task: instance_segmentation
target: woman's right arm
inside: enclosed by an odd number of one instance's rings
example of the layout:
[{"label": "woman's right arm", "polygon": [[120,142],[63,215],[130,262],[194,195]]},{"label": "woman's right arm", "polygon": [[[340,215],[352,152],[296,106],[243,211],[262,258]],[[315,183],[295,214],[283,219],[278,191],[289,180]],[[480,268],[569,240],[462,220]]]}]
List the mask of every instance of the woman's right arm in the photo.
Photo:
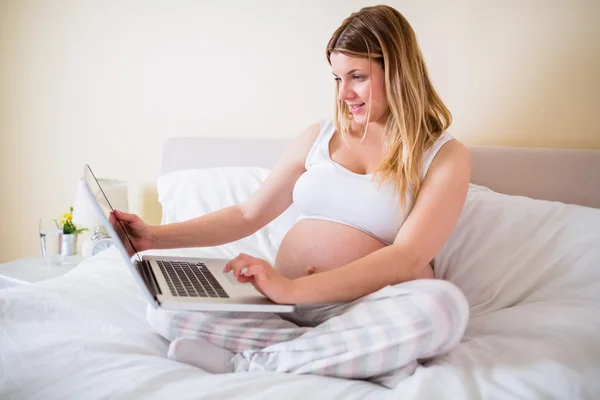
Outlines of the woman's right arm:
[{"label": "woman's right arm", "polygon": [[[126,224],[126,228],[134,237],[134,245],[142,250],[193,247],[208,247],[221,245],[241,239],[254,233],[282,214],[292,203],[293,188],[297,180],[304,171],[306,158],[319,133],[320,126],[318,122],[298,135],[287,148],[263,184],[245,201],[240,204],[223,208],[191,220],[159,226],[149,226],[132,214],[117,213],[117,217]],[[114,218],[110,219],[115,227]]]}]

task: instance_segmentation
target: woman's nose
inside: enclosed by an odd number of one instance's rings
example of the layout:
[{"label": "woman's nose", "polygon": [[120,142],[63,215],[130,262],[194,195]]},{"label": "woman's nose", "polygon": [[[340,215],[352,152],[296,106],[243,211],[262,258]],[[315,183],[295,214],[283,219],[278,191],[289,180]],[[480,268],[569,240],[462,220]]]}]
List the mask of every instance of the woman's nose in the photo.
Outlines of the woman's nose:
[{"label": "woman's nose", "polygon": [[353,93],[346,83],[339,82],[339,86],[338,95],[339,100],[344,101],[353,97]]}]

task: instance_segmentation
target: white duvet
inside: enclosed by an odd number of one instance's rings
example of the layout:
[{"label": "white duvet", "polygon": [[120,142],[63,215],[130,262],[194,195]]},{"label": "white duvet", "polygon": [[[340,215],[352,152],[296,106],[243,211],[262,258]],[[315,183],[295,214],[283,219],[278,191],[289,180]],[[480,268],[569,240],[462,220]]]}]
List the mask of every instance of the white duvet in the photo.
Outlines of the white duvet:
[{"label": "white duvet", "polygon": [[[216,375],[165,359],[167,343],[151,331],[145,319],[146,306],[125,264],[113,248],[85,261],[68,274],[56,279],[0,290],[0,398],[5,399],[236,399],[480,399],[600,399],[600,210],[501,195],[473,186],[460,222],[452,237],[435,260],[436,276],[454,282],[464,291],[471,305],[472,316],[462,344],[449,354],[417,369],[416,373],[392,391],[371,383],[314,376],[303,376],[275,373],[251,373]],[[246,241],[216,248],[169,251],[165,253],[217,256],[233,256]],[[262,254],[274,252],[265,243],[256,241],[255,253]]]}]

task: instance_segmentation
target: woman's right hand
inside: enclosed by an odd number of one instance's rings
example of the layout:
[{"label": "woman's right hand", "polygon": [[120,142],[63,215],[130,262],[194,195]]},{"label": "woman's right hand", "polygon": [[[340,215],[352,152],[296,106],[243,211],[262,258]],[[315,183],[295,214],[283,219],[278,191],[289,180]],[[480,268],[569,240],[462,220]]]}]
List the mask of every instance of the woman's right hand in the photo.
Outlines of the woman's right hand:
[{"label": "woman's right hand", "polygon": [[[129,214],[116,210],[110,213],[109,217],[109,221],[115,231],[118,235],[121,241],[125,247],[130,258],[137,251],[139,252],[150,249],[155,248],[157,240],[156,235],[152,232],[151,227],[135,214]],[[133,247],[123,231],[123,227],[133,243]]]}]

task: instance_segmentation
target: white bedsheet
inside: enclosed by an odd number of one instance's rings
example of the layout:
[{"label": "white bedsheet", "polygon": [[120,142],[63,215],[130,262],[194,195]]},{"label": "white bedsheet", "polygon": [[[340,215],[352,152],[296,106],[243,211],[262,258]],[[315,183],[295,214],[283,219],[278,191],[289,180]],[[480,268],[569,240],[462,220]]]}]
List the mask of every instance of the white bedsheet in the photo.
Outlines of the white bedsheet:
[{"label": "white bedsheet", "polygon": [[82,263],[74,270],[60,278],[0,291],[0,399],[82,399],[115,398],[121,399],[152,398],[194,399],[203,398],[228,399],[240,398],[251,399],[280,398],[330,398],[349,399],[381,398],[389,391],[370,383],[312,376],[298,376],[276,373],[257,373],[212,375],[201,370],[166,359],[167,342],[152,332],[146,321],[146,304],[140,295],[124,263],[114,249],[110,249]]},{"label": "white bedsheet", "polygon": [[[302,376],[274,373],[254,373],[215,375],[165,359],[167,343],[151,331],[145,320],[146,307],[124,263],[112,248],[82,263],[64,277],[0,291],[0,399],[95,399],[100,398],[249,399],[310,398],[321,399],[416,398],[420,399],[479,398],[567,399],[590,398],[598,389],[599,368],[590,364],[591,359],[600,360],[597,329],[600,310],[565,304],[530,304],[525,307],[513,307],[471,320],[464,342],[452,353],[426,366],[419,367],[414,375],[392,391],[370,383],[314,376]],[[563,336],[559,326],[568,321],[589,321],[589,326],[582,326],[577,336]],[[554,315],[556,324],[548,324],[547,313]],[[568,355],[562,350],[571,343],[573,352]],[[200,255],[198,251],[188,250],[189,254]],[[587,394],[580,390],[587,386]]]},{"label": "white bedsheet", "polygon": [[[503,195],[473,187],[456,230],[435,260],[436,276],[454,282],[464,291],[471,305],[471,317],[463,342],[451,353],[417,369],[415,373],[392,391],[371,383],[323,377],[274,373],[252,373],[215,375],[166,359],[167,342],[151,331],[146,321],[146,305],[125,263],[114,247],[85,261],[72,271],[59,278],[0,290],[0,399],[199,399],[436,399],[600,399],[600,210],[590,209]],[[259,236],[216,248],[166,251],[162,253],[231,257],[242,251],[269,259],[273,259],[273,244]]]}]

